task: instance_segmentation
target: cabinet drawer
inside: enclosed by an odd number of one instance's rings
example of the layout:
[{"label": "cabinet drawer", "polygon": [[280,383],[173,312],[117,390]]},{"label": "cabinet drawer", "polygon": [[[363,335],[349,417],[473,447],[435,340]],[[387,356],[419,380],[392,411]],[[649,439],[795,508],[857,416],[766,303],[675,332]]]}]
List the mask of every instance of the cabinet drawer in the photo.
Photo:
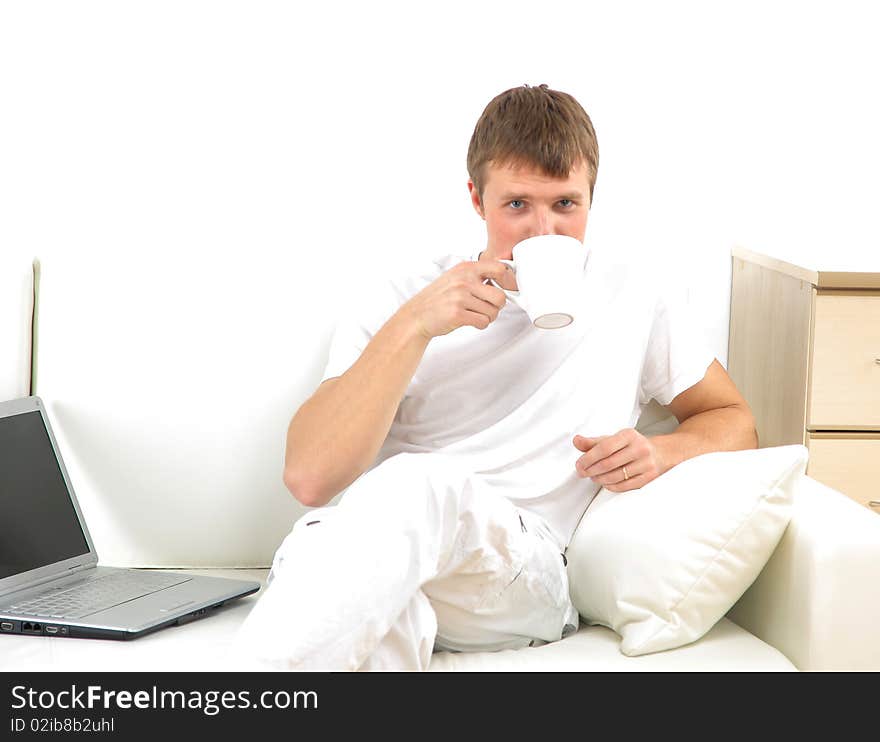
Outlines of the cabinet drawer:
[{"label": "cabinet drawer", "polygon": [[880,433],[870,434],[832,437],[832,434],[806,437],[810,455],[806,473],[813,478],[839,491],[876,512],[880,513],[880,505],[870,506],[871,501],[880,503]]},{"label": "cabinet drawer", "polygon": [[832,430],[846,428],[865,430],[880,430],[880,321],[880,291],[869,294],[820,294],[816,296],[809,407],[807,427],[811,430]]}]

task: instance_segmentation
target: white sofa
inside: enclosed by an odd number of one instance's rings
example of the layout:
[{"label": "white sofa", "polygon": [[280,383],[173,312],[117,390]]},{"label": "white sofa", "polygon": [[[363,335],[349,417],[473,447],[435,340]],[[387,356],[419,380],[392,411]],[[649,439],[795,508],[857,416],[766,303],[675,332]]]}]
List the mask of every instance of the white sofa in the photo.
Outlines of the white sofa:
[{"label": "white sofa", "polygon": [[[280,482],[284,435],[291,414],[316,385],[323,363],[331,321],[312,321],[292,334],[286,294],[265,295],[266,284],[245,271],[198,284],[168,271],[147,266],[110,270],[59,256],[44,262],[40,284],[38,342],[34,358],[36,391],[44,400],[102,562],[121,566],[166,567],[265,579],[274,549],[303,511]],[[582,624],[576,633],[553,645],[495,653],[434,655],[431,670],[880,670],[880,518],[806,475],[798,483],[792,520],[764,571],[731,611],[698,641],[681,648],[638,657],[621,655],[618,636],[608,628]],[[206,620],[164,630],[131,642],[12,636],[0,636],[0,670],[220,670],[233,633],[260,594],[231,603]],[[0,277],[0,400],[31,393],[30,348],[33,274],[29,260],[3,262]],[[647,409],[638,427],[648,434],[668,429],[676,422],[656,406]],[[231,302],[223,279],[238,290]]]}]

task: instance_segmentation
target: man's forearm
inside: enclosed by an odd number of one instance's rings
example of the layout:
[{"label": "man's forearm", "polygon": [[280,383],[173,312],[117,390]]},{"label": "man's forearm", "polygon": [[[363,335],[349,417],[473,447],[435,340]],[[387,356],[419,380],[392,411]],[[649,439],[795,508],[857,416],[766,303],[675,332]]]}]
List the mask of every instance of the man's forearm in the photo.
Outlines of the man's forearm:
[{"label": "man's forearm", "polygon": [[668,434],[649,437],[658,452],[661,473],[690,458],[706,453],[717,451],[730,451],[757,448],[758,441],[754,418],[750,410],[739,406],[732,406],[707,411],[692,416],[680,424],[674,432]]},{"label": "man's forearm", "polygon": [[347,372],[327,386],[320,387],[312,397],[304,403],[292,420],[288,432],[284,479],[289,489],[303,503],[312,506],[324,505],[365,471],[374,460],[389,430],[398,406],[429,342],[420,335],[407,313],[399,311],[380,329],[360,357]]}]

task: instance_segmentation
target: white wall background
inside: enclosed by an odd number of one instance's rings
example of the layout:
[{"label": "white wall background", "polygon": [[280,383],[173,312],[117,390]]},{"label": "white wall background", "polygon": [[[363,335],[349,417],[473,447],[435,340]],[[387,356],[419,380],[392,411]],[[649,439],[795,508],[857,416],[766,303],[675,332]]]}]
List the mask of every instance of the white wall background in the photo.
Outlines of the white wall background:
[{"label": "white wall background", "polygon": [[574,94],[594,119],[602,155],[587,239],[594,249],[621,251],[688,293],[706,337],[726,365],[731,245],[775,252],[788,259],[860,261],[878,271],[880,180],[877,26],[869,3],[693,2],[485,2],[468,4],[235,2],[117,2],[0,2],[0,249],[8,259],[43,261],[40,392],[60,426],[75,484],[103,555],[120,561],[182,563],[265,562],[299,511],[279,481],[283,435],[291,415],[317,384],[339,298],[403,260],[481,243],[486,231],[468,203],[465,156],[473,126],[488,100],[510,86],[545,83]]}]

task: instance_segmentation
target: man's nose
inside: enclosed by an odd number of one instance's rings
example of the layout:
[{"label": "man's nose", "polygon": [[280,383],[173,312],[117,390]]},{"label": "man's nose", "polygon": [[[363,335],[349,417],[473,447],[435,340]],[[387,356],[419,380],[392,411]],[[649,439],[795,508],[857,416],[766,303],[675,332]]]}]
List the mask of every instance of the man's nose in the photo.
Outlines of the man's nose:
[{"label": "man's nose", "polygon": [[537,236],[551,234],[555,234],[555,226],[553,216],[549,211],[542,209],[538,209],[532,226],[532,234],[529,236]]}]

